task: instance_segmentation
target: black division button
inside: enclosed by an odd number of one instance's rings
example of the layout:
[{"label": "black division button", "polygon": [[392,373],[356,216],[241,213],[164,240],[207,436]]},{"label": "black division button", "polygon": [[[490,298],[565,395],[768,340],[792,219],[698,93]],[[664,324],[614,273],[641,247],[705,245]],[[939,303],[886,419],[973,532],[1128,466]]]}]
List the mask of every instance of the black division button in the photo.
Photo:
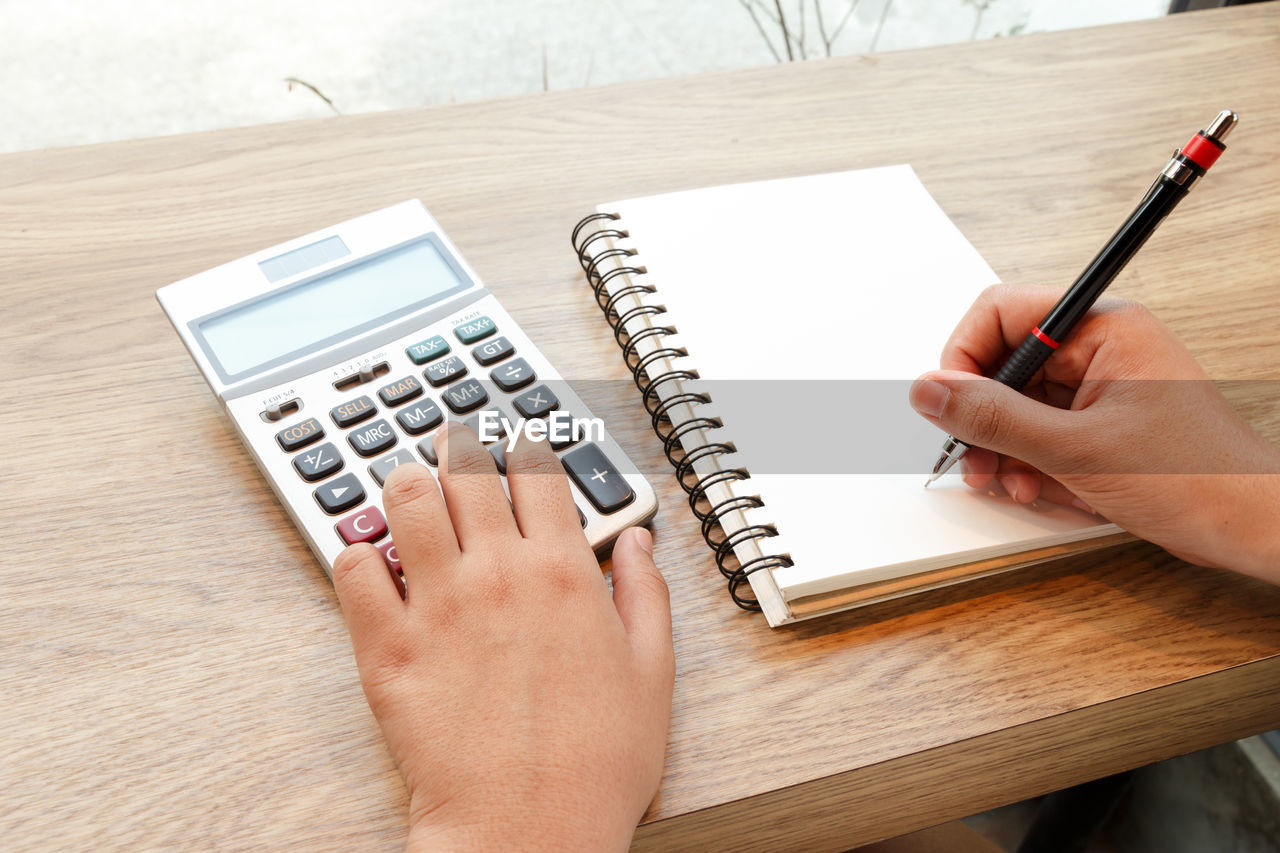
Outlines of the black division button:
[{"label": "black division button", "polygon": [[512,392],[533,382],[536,378],[533,370],[524,358],[516,358],[491,371],[490,376],[491,380],[504,392]]},{"label": "black division button", "polygon": [[560,402],[551,390],[544,384],[523,392],[513,399],[513,404],[519,415],[527,419],[540,418],[559,408]]},{"label": "black division button", "polygon": [[277,433],[276,439],[281,448],[288,453],[306,446],[324,437],[324,431],[319,421],[315,418],[310,418],[302,422],[289,427]]},{"label": "black division button", "polygon": [[375,455],[395,445],[397,438],[389,423],[385,419],[381,419],[349,435],[348,439],[352,447],[362,456],[367,457]]},{"label": "black division button", "polygon": [[295,469],[302,478],[309,482],[314,482],[340,470],[344,466],[344,461],[333,443],[327,443],[294,457],[293,462]]},{"label": "black division button", "polygon": [[401,449],[377,460],[368,467],[371,475],[380,487],[384,485],[386,478],[393,469],[403,464],[414,462],[413,455],[406,449]]},{"label": "black division button", "polygon": [[434,401],[428,399],[416,403],[396,413],[396,419],[404,431],[411,435],[417,435],[432,429],[437,426],[443,421],[444,415],[441,409]]},{"label": "black division button", "polygon": [[472,356],[481,366],[487,366],[495,363],[513,354],[515,348],[505,336],[499,336],[473,349]]},{"label": "black division button", "polygon": [[584,493],[599,512],[609,514],[629,504],[634,498],[634,492],[622,475],[607,458],[596,444],[588,443],[564,455],[561,460],[570,477]]},{"label": "black division button", "polygon": [[454,385],[444,391],[444,401],[453,412],[461,414],[475,410],[487,403],[489,398],[487,393],[478,381],[470,379]]},{"label": "black division button", "polygon": [[423,392],[423,387],[417,378],[413,376],[407,376],[395,382],[390,383],[379,390],[378,394],[383,403],[388,406],[397,406],[415,398]]},{"label": "black division button", "polygon": [[451,356],[430,364],[425,371],[424,376],[433,387],[438,387],[449,383],[466,375],[468,371],[463,361],[457,356]]},{"label": "black division button", "polygon": [[357,505],[365,499],[365,493],[354,473],[348,473],[329,482],[316,489],[314,493],[316,499],[324,511],[330,514],[336,514]]},{"label": "black division button", "polygon": [[373,400],[366,395],[340,405],[332,409],[330,414],[336,425],[343,429],[367,419],[376,413],[376,407]]}]

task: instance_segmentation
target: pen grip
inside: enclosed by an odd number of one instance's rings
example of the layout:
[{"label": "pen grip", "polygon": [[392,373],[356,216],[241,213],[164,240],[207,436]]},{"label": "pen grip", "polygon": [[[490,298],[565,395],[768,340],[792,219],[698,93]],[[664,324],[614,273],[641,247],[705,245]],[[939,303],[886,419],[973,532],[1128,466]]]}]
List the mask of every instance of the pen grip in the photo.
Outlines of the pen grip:
[{"label": "pen grip", "polygon": [[1005,363],[994,377],[995,380],[1020,392],[1055,350],[1054,348],[1033,334],[1029,334]]}]

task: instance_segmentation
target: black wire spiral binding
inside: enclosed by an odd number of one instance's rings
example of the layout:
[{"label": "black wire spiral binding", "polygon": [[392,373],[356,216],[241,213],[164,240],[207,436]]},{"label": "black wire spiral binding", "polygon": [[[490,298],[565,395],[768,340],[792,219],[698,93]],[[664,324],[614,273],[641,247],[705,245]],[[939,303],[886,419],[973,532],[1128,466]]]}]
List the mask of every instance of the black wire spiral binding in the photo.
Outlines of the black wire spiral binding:
[{"label": "black wire spiral binding", "polygon": [[[636,282],[648,269],[633,262],[637,250],[615,247],[609,240],[627,238],[630,233],[619,225],[619,214],[596,213],[582,219],[574,228],[570,239],[597,303],[610,326],[650,417],[653,431],[663,443],[663,452],[675,471],[677,481],[688,496],[689,508],[700,522],[702,538],[714,552],[717,567],[726,580],[731,599],[741,608],[757,612],[762,608],[750,592],[748,577],[757,571],[792,566],[788,555],[764,554],[741,564],[733,549],[749,541],[767,539],[778,535],[773,525],[751,524],[727,534],[720,522],[726,513],[761,508],[765,505],[758,495],[736,496],[711,504],[708,493],[711,486],[750,479],[749,471],[740,467],[719,470],[699,479],[693,466],[702,459],[734,453],[736,449],[732,442],[708,441],[687,451],[681,440],[698,431],[723,428],[720,419],[696,414],[677,423],[671,419],[671,408],[684,403],[691,408],[713,402],[708,394],[686,391],[663,399],[656,389],[667,382],[699,379],[697,370],[675,368],[650,377],[649,368],[664,358],[688,356],[684,347],[662,346],[642,357],[637,350],[640,342],[676,334],[675,326],[651,324],[633,336],[626,327],[631,320],[643,316],[655,317],[668,312],[664,305],[639,304],[619,313],[619,305],[630,295],[639,299],[657,292],[656,286]],[[629,284],[610,294],[608,284],[618,276],[630,276]],[[616,267],[601,273],[601,264],[614,258]]]}]

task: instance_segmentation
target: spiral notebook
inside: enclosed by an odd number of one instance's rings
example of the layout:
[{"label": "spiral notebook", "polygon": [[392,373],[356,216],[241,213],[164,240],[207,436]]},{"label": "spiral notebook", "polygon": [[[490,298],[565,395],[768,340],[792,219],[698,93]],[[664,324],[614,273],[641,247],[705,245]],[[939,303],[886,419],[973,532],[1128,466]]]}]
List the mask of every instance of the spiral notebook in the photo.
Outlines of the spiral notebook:
[{"label": "spiral notebook", "polygon": [[1026,507],[1001,494],[972,491],[955,474],[922,488],[944,436],[906,404],[910,379],[938,365],[939,352],[959,318],[996,275],[936,203],[908,165],[675,192],[605,204],[577,225],[571,238],[590,286],[616,337],[650,418],[735,603],[764,613],[770,626],[960,582],[1125,540],[1120,529],[1081,511],[1040,502]]}]

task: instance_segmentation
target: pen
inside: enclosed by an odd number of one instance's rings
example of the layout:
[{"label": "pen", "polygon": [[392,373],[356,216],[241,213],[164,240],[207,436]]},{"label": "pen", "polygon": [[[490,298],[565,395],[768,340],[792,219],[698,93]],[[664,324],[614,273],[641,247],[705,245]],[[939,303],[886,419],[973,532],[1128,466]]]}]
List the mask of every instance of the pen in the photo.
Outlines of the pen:
[{"label": "pen", "polygon": [[[1224,139],[1238,123],[1238,116],[1233,110],[1222,110],[1205,130],[1201,130],[1182,148],[1176,150],[1132,213],[1057,303],[1029,334],[993,378],[1020,392],[1036,372],[1060,345],[1105,289],[1146,241],[1171,210],[1214,163],[1225,149]],[[969,450],[969,445],[953,436],[948,436],[926,484],[926,488],[950,469]]]}]

